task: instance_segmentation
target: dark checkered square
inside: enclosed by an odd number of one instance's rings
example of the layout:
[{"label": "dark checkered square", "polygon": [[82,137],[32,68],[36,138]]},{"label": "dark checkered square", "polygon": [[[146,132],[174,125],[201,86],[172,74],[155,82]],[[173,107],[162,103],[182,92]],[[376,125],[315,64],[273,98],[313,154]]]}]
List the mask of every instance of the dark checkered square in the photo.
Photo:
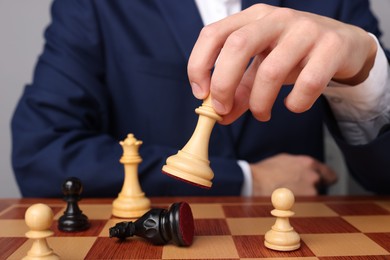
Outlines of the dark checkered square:
[{"label": "dark checkered square", "polygon": [[236,246],[240,258],[249,258],[272,257],[302,257],[315,256],[311,250],[307,247],[305,243],[301,241],[301,247],[297,250],[289,252],[285,252],[277,251],[269,249],[264,246],[264,236],[260,235],[258,236],[233,236],[234,242]]}]

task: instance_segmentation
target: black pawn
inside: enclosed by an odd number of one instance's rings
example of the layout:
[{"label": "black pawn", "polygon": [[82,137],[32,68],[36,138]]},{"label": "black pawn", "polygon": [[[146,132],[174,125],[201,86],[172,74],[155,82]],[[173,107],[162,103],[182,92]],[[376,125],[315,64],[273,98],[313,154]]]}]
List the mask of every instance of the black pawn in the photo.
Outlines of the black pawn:
[{"label": "black pawn", "polygon": [[134,235],[141,237],[156,245],[163,245],[171,242],[179,246],[187,246],[192,245],[194,233],[194,224],[192,212],[190,206],[184,202],[172,204],[168,210],[155,208],[150,210],[137,220],[134,222],[121,222],[117,224],[109,229],[109,237],[116,237],[123,240]]},{"label": "black pawn", "polygon": [[78,205],[78,201],[81,199],[80,195],[83,189],[81,181],[75,177],[70,177],[63,183],[62,187],[62,191],[64,195],[64,199],[67,203],[67,207],[63,215],[59,218],[58,223],[58,229],[62,231],[73,232],[82,231],[88,229],[90,226],[90,224],[87,216],[83,214]]}]

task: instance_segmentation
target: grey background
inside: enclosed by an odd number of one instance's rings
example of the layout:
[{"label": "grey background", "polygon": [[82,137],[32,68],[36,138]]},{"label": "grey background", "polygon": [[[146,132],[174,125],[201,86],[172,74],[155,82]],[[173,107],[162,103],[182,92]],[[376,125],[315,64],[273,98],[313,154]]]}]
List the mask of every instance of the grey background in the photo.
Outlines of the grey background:
[{"label": "grey background", "polygon": [[[1,88],[0,100],[0,198],[20,197],[20,193],[16,184],[10,161],[11,142],[10,127],[10,120],[17,101],[21,94],[25,84],[31,82],[33,70],[36,60],[42,49],[43,43],[43,31],[50,20],[49,12],[51,0],[41,0],[37,1],[25,0],[0,0],[0,90]],[[332,140],[328,137],[326,141],[327,155],[328,162],[341,173],[341,178],[337,185],[332,188],[332,194],[350,194],[365,193],[355,183],[348,178],[340,153]],[[383,41],[389,48],[390,44],[390,1],[386,0],[372,0],[372,8],[380,20],[382,30],[384,33]]]}]

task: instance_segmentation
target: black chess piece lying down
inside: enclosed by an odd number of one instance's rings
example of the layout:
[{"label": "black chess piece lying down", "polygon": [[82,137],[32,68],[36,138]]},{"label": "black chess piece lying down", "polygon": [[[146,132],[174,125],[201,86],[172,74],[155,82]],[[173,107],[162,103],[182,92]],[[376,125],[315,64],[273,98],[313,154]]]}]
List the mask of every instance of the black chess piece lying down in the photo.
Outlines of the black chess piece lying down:
[{"label": "black chess piece lying down", "polygon": [[179,202],[171,205],[168,210],[155,208],[150,210],[134,222],[121,222],[117,224],[109,229],[109,237],[116,237],[122,239],[135,235],[145,239],[156,245],[162,245],[171,242],[179,246],[189,246],[193,243],[194,229],[194,223],[191,209],[188,203],[184,202]]}]

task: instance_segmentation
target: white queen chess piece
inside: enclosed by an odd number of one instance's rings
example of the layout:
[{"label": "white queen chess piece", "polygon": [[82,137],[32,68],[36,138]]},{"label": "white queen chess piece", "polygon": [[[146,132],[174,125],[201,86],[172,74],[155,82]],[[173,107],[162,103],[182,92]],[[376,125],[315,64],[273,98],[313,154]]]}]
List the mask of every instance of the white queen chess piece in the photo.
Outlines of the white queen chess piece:
[{"label": "white queen chess piece", "polygon": [[149,210],[151,206],[150,200],[146,197],[140,186],[138,175],[138,166],[142,159],[139,155],[139,147],[142,143],[142,141],[136,139],[133,134],[128,134],[126,140],[119,142],[123,149],[123,155],[120,159],[120,161],[124,166],[124,181],[122,189],[118,196],[113,202],[112,214],[117,217],[124,218],[137,218],[141,216]]}]

